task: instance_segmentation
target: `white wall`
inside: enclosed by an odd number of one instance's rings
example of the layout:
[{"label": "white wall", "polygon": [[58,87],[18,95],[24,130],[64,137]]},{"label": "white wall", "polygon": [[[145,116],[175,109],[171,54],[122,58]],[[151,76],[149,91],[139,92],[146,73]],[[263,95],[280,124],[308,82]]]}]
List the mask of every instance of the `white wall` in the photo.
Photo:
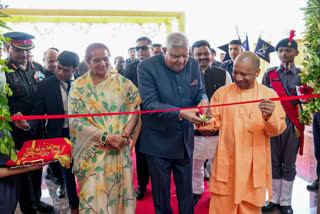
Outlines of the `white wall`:
[{"label": "white wall", "polygon": [[[306,0],[208,0],[201,0],[197,1],[185,0],[163,0],[159,1],[145,0],[120,0],[116,1],[100,0],[56,0],[52,1],[44,0],[13,0],[5,2],[10,8],[41,9],[94,9],[117,10],[179,11],[186,12],[186,32],[191,44],[197,40],[201,39],[205,39],[209,41],[214,48],[227,43],[231,40],[237,38],[236,29],[237,24],[242,40],[248,33],[251,48],[261,34],[263,39],[267,41],[271,41],[274,46],[279,40],[288,36],[291,29],[296,29],[297,38],[302,38],[302,34],[304,27],[303,12],[299,9],[306,6]],[[111,50],[115,55],[125,52],[118,52],[118,50]],[[136,38],[128,38],[134,42]]]}]

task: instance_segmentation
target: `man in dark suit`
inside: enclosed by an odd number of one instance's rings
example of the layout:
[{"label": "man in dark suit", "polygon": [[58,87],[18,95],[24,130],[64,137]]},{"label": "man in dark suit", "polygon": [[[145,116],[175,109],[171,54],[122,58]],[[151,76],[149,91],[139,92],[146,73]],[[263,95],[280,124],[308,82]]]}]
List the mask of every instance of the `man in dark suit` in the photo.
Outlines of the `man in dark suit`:
[{"label": "man in dark suit", "polygon": [[59,53],[58,49],[57,49],[53,47],[48,49],[44,52],[43,59],[43,67],[44,73],[46,78],[50,77],[55,74],[56,70],[57,62],[57,57]]},{"label": "man in dark suit", "polygon": [[215,59],[216,55],[216,52],[214,48],[210,48],[210,54],[211,56],[210,65],[213,66],[219,67],[222,63],[218,61]]},{"label": "man in dark suit", "polygon": [[[58,162],[54,162],[49,164],[46,172],[45,179],[49,180],[58,185],[57,192],[58,199],[59,198],[63,198],[65,195],[65,191],[62,173],[62,170],[59,163]],[[59,52],[59,50],[53,47],[48,49],[44,52],[43,59],[43,69],[45,76],[45,78],[48,78],[54,75],[55,75],[57,64],[57,59]]]},{"label": "man in dark suit", "polygon": [[237,56],[242,53],[242,44],[240,40],[233,40],[229,43],[228,48],[228,53],[230,57],[230,59],[224,62],[220,65],[220,69],[221,68],[228,71],[231,77],[232,79],[232,77],[234,62]]},{"label": "man in dark suit", "polygon": [[[138,87],[137,78],[137,68],[139,63],[144,60],[150,57],[151,57],[151,51],[152,41],[147,37],[141,37],[136,40],[136,52],[139,59],[139,60],[132,63],[127,66],[126,67],[124,71],[123,76],[132,81],[133,84],[137,87]],[[140,148],[140,134],[135,144],[136,164],[137,176],[138,186],[136,192],[136,200],[140,200],[144,197],[144,193],[145,193],[147,189],[146,187],[149,182],[149,174],[145,154],[139,152]]]},{"label": "man in dark suit", "polygon": [[[194,124],[203,124],[203,120],[198,116],[199,109],[184,109],[182,110],[148,114],[142,114],[141,142],[140,152],[146,154],[149,173],[151,178],[153,197],[155,212],[158,214],[168,214],[172,213],[170,205],[170,184],[171,172],[173,172],[176,188],[177,197],[179,205],[179,213],[188,214],[193,213],[192,184],[192,159],[194,139]],[[142,101],[143,110],[173,109],[197,106],[204,106],[208,105],[208,99],[205,93],[198,62],[193,58],[188,56],[188,41],[184,34],[180,33],[172,33],[167,36],[166,45],[163,49],[163,56],[162,54],[143,60],[138,66],[138,82],[139,90]]]},{"label": "man in dark suit", "polygon": [[[71,85],[71,81],[74,80],[74,73],[76,72],[79,61],[78,55],[69,51],[65,51],[58,55],[58,63],[55,75],[44,80],[40,84],[33,102],[32,113],[31,115],[61,115],[68,114],[67,110],[68,100],[68,93]],[[75,178],[70,169],[62,168],[62,172],[66,186],[69,203],[72,213],[78,213],[79,201],[76,190]],[[48,119],[47,130],[48,138],[58,138],[62,137],[69,138],[69,128],[67,119]],[[38,128],[41,120],[30,120],[28,121],[15,121],[16,126],[25,130],[29,130],[33,134]]]}]

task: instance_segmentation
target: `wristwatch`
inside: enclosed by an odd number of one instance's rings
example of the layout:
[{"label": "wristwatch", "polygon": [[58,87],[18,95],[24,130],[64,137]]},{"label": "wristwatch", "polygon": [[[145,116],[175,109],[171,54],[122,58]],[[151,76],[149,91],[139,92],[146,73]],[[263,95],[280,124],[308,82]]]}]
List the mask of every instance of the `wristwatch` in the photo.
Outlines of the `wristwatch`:
[{"label": "wristwatch", "polygon": [[105,146],[107,143],[106,144],[109,134],[108,132],[104,131],[101,136],[101,141],[103,146]]},{"label": "wristwatch", "polygon": [[30,125],[28,125],[28,127],[21,130],[25,131],[29,131],[30,129]]}]

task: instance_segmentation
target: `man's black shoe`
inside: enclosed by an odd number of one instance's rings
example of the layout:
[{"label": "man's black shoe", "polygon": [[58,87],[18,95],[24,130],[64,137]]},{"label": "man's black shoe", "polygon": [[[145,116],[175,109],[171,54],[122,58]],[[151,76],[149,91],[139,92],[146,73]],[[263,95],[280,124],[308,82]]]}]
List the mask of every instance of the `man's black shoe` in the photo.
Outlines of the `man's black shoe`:
[{"label": "man's black shoe", "polygon": [[29,208],[31,209],[26,209],[20,211],[24,214],[37,214],[37,209]]},{"label": "man's black shoe", "polygon": [[202,196],[202,194],[194,194],[193,192],[193,205],[195,206],[198,202],[199,200]]},{"label": "man's black shoe", "polygon": [[262,212],[271,212],[274,208],[279,207],[279,204],[276,204],[270,201],[268,204],[266,201],[265,207],[264,205],[261,209]]},{"label": "man's black shoe", "polygon": [[40,201],[37,206],[37,210],[40,212],[45,213],[52,213],[54,211],[54,207],[52,205],[45,203],[41,201]]},{"label": "man's black shoe", "polygon": [[45,177],[45,179],[50,180],[54,178],[52,175],[48,174],[46,174]]},{"label": "man's black shoe", "polygon": [[57,178],[49,174],[46,174],[45,177],[46,180],[49,180],[53,182],[54,184],[59,185],[60,185],[60,183]]},{"label": "man's black shoe", "polygon": [[65,195],[65,185],[63,184],[60,185],[59,184],[56,192],[56,193],[58,197],[59,198],[63,198]]},{"label": "man's black shoe", "polygon": [[144,196],[144,192],[146,191],[146,187],[141,186],[139,185],[136,191],[136,198],[137,200],[141,200]]},{"label": "man's black shoe", "polygon": [[280,206],[281,213],[284,214],[293,214],[293,210],[291,206]]},{"label": "man's black shoe", "polygon": [[318,191],[319,185],[319,179],[316,179],[314,182],[308,185],[307,186],[307,190],[310,191]]}]

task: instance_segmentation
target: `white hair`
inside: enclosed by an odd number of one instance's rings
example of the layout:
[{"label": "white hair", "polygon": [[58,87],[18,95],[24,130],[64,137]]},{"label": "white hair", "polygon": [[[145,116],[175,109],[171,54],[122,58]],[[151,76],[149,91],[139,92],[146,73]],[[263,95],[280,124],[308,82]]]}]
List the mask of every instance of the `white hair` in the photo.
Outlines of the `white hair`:
[{"label": "white hair", "polygon": [[184,47],[184,48],[188,49],[189,45],[189,43],[187,38],[183,33],[177,32],[173,32],[175,33],[170,33],[166,38],[165,46],[167,49],[174,48]]},{"label": "white hair", "polygon": [[59,53],[56,49],[50,48],[46,50],[43,55],[43,59],[45,59],[46,55],[50,52],[56,52],[58,55]]}]

